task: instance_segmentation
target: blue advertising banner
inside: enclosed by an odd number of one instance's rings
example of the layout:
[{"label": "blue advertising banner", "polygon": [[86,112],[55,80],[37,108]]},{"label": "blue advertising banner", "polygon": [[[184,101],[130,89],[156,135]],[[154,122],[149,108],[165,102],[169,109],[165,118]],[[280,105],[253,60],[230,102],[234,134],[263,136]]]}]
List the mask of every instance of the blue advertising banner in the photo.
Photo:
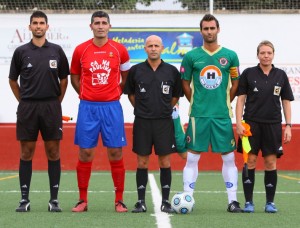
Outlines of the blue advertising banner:
[{"label": "blue advertising banner", "polygon": [[170,63],[180,63],[184,55],[189,51],[196,47],[202,46],[203,42],[203,39],[200,33],[199,28],[111,28],[109,34],[109,38],[115,41],[123,44],[127,49],[129,53],[132,63],[137,63],[145,61],[147,56],[144,50],[144,44],[147,37],[151,35],[156,35],[161,37],[164,45],[164,49],[161,56],[164,61]]}]

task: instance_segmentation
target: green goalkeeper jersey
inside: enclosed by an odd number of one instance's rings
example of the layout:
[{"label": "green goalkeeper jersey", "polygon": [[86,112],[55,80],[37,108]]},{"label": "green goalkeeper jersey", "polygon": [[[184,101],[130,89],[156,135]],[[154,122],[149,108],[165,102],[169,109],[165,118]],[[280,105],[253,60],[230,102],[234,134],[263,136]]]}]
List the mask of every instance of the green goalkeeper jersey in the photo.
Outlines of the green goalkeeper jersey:
[{"label": "green goalkeeper jersey", "polygon": [[225,118],[232,118],[232,113],[230,101],[230,94],[231,80],[239,80],[239,61],[236,53],[233,51],[223,47],[219,47],[215,52],[212,53],[202,47],[196,48],[188,52],[184,57],[182,61],[180,70],[182,79],[191,81],[192,97],[191,95],[189,115],[191,117],[202,117]]}]

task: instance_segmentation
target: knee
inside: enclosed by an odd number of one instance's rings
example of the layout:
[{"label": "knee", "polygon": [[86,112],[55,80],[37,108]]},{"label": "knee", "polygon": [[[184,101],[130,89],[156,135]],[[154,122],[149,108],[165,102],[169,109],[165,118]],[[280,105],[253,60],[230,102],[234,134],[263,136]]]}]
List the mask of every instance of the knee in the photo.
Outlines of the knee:
[{"label": "knee", "polygon": [[225,154],[222,154],[223,165],[224,164],[234,166],[235,166],[235,156],[233,152]]},{"label": "knee", "polygon": [[60,159],[60,152],[56,150],[54,151],[49,151],[47,154],[48,160],[52,161],[56,161],[56,160]]},{"label": "knee", "polygon": [[169,168],[170,166],[170,159],[169,158],[165,158],[163,159],[159,159],[159,164],[160,168]]},{"label": "knee", "polygon": [[142,159],[138,159],[138,165],[137,165],[139,169],[147,169],[148,168],[148,164],[149,160],[146,158]]},{"label": "knee", "polygon": [[257,159],[255,155],[255,157],[253,156],[249,156],[248,158],[247,165],[248,163],[248,168],[251,169],[257,168],[256,167],[256,161]]},{"label": "knee", "polygon": [[83,162],[91,162],[93,159],[93,154],[94,154],[92,150],[86,149],[80,149],[79,152],[79,160]]},{"label": "knee", "polygon": [[113,161],[122,159],[122,150],[119,148],[113,148],[108,149],[108,156],[110,161]]},{"label": "knee", "polygon": [[274,155],[275,156],[271,156],[265,157],[264,162],[265,170],[271,171],[269,170],[275,170],[276,168],[276,156]]},{"label": "knee", "polygon": [[200,158],[200,154],[196,154],[188,152],[187,151],[186,166],[187,167],[192,167],[197,166]]},{"label": "knee", "polygon": [[21,160],[28,161],[32,160],[33,156],[33,152],[25,151],[21,151],[21,152],[20,156]]}]

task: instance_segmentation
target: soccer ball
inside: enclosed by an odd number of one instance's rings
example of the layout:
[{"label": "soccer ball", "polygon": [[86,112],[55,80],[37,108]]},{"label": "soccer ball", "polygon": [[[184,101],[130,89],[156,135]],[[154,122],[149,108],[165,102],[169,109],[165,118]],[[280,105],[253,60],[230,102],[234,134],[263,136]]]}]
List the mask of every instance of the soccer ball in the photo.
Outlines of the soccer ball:
[{"label": "soccer ball", "polygon": [[195,201],[191,193],[185,192],[178,192],[180,193],[176,193],[173,197],[171,203],[172,208],[174,209],[176,213],[181,214],[187,214],[192,212],[194,207]]}]

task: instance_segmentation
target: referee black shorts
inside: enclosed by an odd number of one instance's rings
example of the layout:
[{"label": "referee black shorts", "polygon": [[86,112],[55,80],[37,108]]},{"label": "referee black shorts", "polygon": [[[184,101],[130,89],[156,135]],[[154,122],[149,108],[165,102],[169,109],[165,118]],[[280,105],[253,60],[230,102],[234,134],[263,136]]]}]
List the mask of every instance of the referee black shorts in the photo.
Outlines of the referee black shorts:
[{"label": "referee black shorts", "polygon": [[176,147],[174,131],[174,126],[172,118],[160,119],[146,119],[135,117],[133,128],[133,147],[132,151],[140,155],[150,155],[152,152],[152,146],[154,146],[154,150],[156,155],[165,155],[176,152]]},{"label": "referee black shorts", "polygon": [[[272,154],[274,154],[279,158],[283,155],[282,140],[282,127],[281,123],[261,123],[250,121],[246,121],[250,126],[250,130],[252,134],[252,136],[248,138],[251,146],[251,151],[249,152],[258,156],[260,149],[263,157]],[[238,141],[237,152],[242,153],[242,143],[240,137]]]},{"label": "referee black shorts", "polygon": [[44,141],[58,140],[62,139],[62,110],[60,101],[57,99],[52,99],[48,100],[21,100],[18,106],[17,111],[17,140],[26,141],[37,141],[39,130],[41,133],[41,135]]}]

